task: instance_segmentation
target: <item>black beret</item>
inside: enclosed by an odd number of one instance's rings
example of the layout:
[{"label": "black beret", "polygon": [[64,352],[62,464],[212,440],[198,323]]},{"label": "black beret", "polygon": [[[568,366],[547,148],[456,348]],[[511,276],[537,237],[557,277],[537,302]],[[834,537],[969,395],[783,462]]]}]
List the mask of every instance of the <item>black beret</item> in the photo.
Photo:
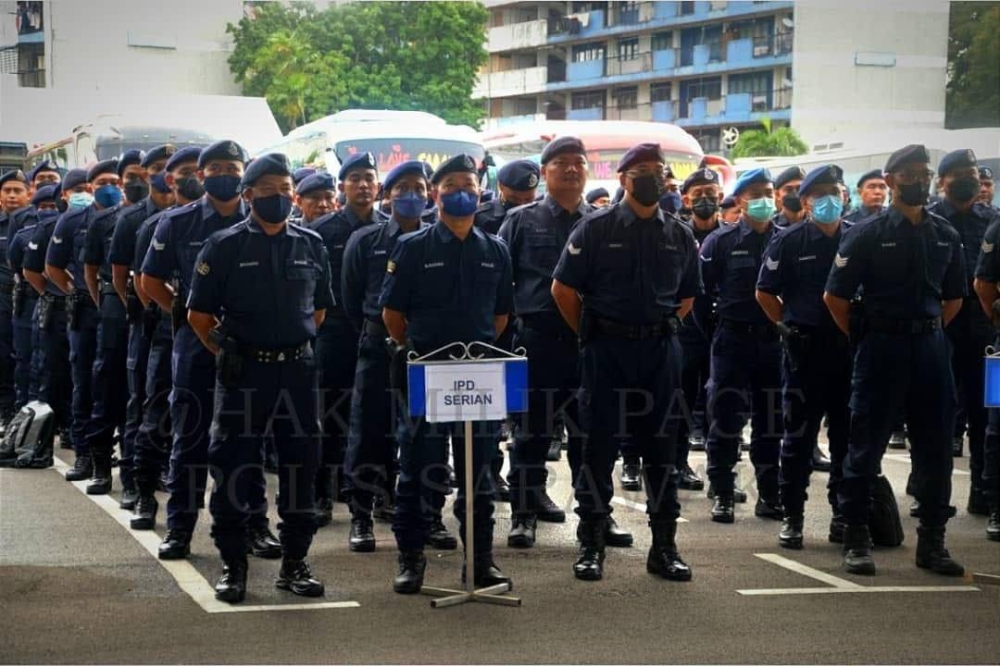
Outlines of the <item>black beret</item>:
[{"label": "black beret", "polygon": [[176,151],[168,160],[165,166],[165,171],[171,171],[183,163],[194,161],[198,162],[202,149],[195,146],[187,146]]},{"label": "black beret", "polygon": [[509,162],[499,169],[497,177],[500,184],[518,191],[526,191],[536,188],[538,184],[540,171],[538,164],[531,160],[522,159]]},{"label": "black beret", "polygon": [[884,174],[882,168],[877,168],[865,173],[861,176],[857,182],[857,188],[860,190],[865,182],[869,180],[878,179],[884,179]]},{"label": "black beret", "polygon": [[622,173],[635,164],[645,162],[656,162],[665,163],[659,144],[653,143],[640,143],[627,151],[621,159],[616,172]]},{"label": "black beret", "polygon": [[141,166],[145,168],[156,162],[164,159],[168,159],[177,152],[176,146],[170,143],[161,145],[155,147],[149,151],[141,162]]},{"label": "black beret", "polygon": [[117,171],[118,161],[115,159],[110,159],[99,162],[88,169],[87,174],[87,181],[90,182],[94,180],[99,176],[108,173],[117,175]]},{"label": "black beret", "polygon": [[27,189],[29,183],[28,179],[22,170],[16,168],[15,170],[9,171],[0,175],[0,186],[8,182],[14,181],[23,183]]},{"label": "black beret", "polygon": [[251,186],[260,178],[264,176],[271,175],[284,176],[291,177],[292,174],[290,164],[287,156],[281,153],[270,153],[257,157],[248,165],[242,179],[241,184],[244,188]]},{"label": "black beret", "polygon": [[821,185],[836,185],[841,182],[842,172],[836,165],[825,165],[816,168],[809,172],[802,181],[799,186],[798,191],[799,196],[806,196],[812,186]]},{"label": "black beret", "polygon": [[84,169],[76,168],[78,169],[72,169],[66,173],[61,183],[62,191],[66,192],[79,185],[88,183],[88,172]]},{"label": "black beret", "polygon": [[586,151],[583,142],[578,138],[574,136],[561,136],[549,142],[542,151],[540,159],[540,163],[544,165],[558,155],[569,154],[586,155]]},{"label": "black beret", "polygon": [[720,210],[726,210],[731,209],[736,207],[736,203],[734,198],[731,194],[730,196],[725,196],[720,205]]},{"label": "black beret", "polygon": [[60,173],[58,167],[54,161],[50,160],[46,160],[37,165],[27,173],[27,178],[29,182],[34,182],[35,177],[40,173],[45,172],[51,172]]},{"label": "black beret", "polygon": [[961,149],[947,153],[940,161],[937,172],[939,177],[944,177],[949,171],[962,168],[977,168],[977,163],[976,156],[973,150],[969,149]]},{"label": "black beret", "polygon": [[885,173],[890,173],[895,171],[904,165],[910,163],[917,163],[930,164],[930,156],[927,150],[923,145],[917,144],[911,144],[892,153],[888,159],[884,169]]},{"label": "black beret", "polygon": [[203,169],[211,160],[222,160],[237,161],[241,163],[246,164],[249,158],[247,153],[244,148],[234,141],[230,140],[224,140],[212,144],[201,150],[198,160],[198,168]]},{"label": "black beret", "polygon": [[126,168],[132,165],[141,165],[145,158],[145,154],[142,150],[134,149],[130,149],[122,154],[118,160],[117,175],[121,178]]},{"label": "black beret", "polygon": [[408,175],[417,175],[423,178],[426,178],[423,161],[411,160],[399,164],[389,172],[382,184],[382,188],[385,194],[388,195],[395,183],[402,177]]},{"label": "black beret", "polygon": [[796,165],[787,168],[783,171],[775,178],[774,185],[775,189],[779,189],[790,182],[796,180],[801,180],[806,177],[806,173],[800,166]]},{"label": "black beret", "polygon": [[491,190],[482,190],[480,197],[480,204],[487,203],[493,201],[495,197],[495,193]]},{"label": "black beret", "polygon": [[313,174],[317,173],[317,169],[310,167],[302,167],[295,170],[292,175],[293,183],[297,186],[304,180]]},{"label": "black beret", "polygon": [[717,172],[707,167],[697,169],[686,178],[681,187],[681,193],[686,193],[692,187],[699,185],[705,185],[709,184],[720,185],[720,179]]},{"label": "black beret", "polygon": [[588,203],[592,203],[600,198],[610,198],[610,194],[606,188],[600,187],[588,191],[585,198]]},{"label": "black beret", "polygon": [[475,160],[472,156],[460,153],[442,163],[434,173],[431,179],[432,184],[437,184],[447,175],[453,173],[467,173],[478,174],[477,170]]},{"label": "black beret", "polygon": [[298,184],[295,191],[297,195],[303,196],[312,192],[327,190],[335,190],[336,187],[332,175],[327,172],[316,172],[302,179]]},{"label": "black beret", "polygon": [[373,155],[369,152],[362,152],[349,156],[343,163],[338,174],[338,179],[343,181],[348,173],[353,170],[360,169],[366,170],[369,169],[377,171],[377,163]]},{"label": "black beret", "polygon": [[994,173],[992,169],[988,167],[983,166],[978,168],[979,176],[981,180],[990,180],[994,179]]},{"label": "black beret", "polygon": [[37,190],[31,199],[31,204],[36,205],[42,202],[56,199],[59,195],[60,190],[58,185],[47,185],[37,189]]}]

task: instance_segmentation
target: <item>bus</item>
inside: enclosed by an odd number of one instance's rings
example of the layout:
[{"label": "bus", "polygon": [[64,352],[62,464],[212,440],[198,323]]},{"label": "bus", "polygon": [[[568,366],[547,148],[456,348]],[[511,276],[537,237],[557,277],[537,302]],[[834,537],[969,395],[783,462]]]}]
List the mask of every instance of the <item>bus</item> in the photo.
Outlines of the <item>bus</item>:
[{"label": "bus", "polygon": [[457,154],[466,153],[476,160],[478,167],[482,168],[485,151],[477,132],[470,127],[451,125],[435,115],[418,111],[362,110],[347,110],[323,118],[294,129],[279,141],[257,152],[261,154],[277,152],[287,155],[293,169],[308,166],[337,174],[343,161],[353,154],[368,151],[375,157],[379,173],[383,175],[404,161],[419,160],[429,163],[435,169],[442,163]]},{"label": "bus", "polygon": [[669,166],[678,179],[683,180],[703,163],[719,173],[725,191],[731,190],[735,180],[735,172],[725,158],[705,155],[696,139],[681,128],[665,123],[638,121],[550,121],[546,120],[513,125],[481,134],[485,148],[498,164],[515,159],[529,158],[537,160],[546,144],[558,136],[570,135],[579,137],[587,148],[588,170],[588,189],[604,187],[613,194],[619,186],[617,166],[626,151],[640,142],[655,142],[659,144]]},{"label": "bus", "polygon": [[28,152],[26,144],[17,142],[10,142],[0,141],[0,175],[12,171],[25,168],[25,162]]}]

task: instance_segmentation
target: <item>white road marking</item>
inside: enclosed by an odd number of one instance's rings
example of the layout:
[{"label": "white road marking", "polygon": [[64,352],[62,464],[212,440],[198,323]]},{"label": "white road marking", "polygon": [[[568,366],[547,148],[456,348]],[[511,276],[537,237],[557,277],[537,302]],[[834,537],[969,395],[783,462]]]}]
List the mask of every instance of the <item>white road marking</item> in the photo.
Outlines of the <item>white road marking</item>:
[{"label": "white road marking", "polygon": [[773,553],[755,553],[755,556],[761,559],[807,577],[823,582],[838,588],[860,588],[862,586],[850,581],[832,575],[807,566],[795,561]]},{"label": "white road marking", "polygon": [[[361,606],[357,601],[303,603],[297,604],[263,605],[232,605],[215,599],[213,588],[189,561],[183,560],[159,560],[157,556],[160,538],[155,531],[133,530],[129,527],[130,513],[122,511],[117,501],[108,495],[86,495],[86,481],[70,482],[85,496],[101,508],[119,524],[174,578],[180,588],[207,613],[227,613],[269,611],[314,610],[336,608],[352,608]],[[54,469],[64,477],[70,467],[58,457],[54,457]]]}]

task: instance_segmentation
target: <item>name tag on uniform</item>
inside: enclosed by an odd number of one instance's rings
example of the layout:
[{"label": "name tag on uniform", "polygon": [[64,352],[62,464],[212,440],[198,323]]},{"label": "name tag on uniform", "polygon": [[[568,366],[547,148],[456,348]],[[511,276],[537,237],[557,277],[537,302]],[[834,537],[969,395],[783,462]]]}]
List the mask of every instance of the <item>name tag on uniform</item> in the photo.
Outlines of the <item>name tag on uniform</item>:
[{"label": "name tag on uniform", "polygon": [[300,259],[298,260],[293,260],[293,264],[296,265],[302,266],[306,266],[311,265],[309,261],[304,259]]},{"label": "name tag on uniform", "polygon": [[881,243],[881,247],[885,248],[896,247],[897,243],[895,242],[884,242],[886,243]]},{"label": "name tag on uniform", "polygon": [[385,255],[387,254],[387,250],[376,250],[374,251],[373,252],[373,256],[380,256]]},{"label": "name tag on uniform", "polygon": [[948,247],[951,245],[947,242],[944,242],[938,241],[937,244],[938,247]]},{"label": "name tag on uniform", "polygon": [[816,259],[816,255],[808,255],[810,256],[805,256],[799,257],[799,261],[802,262]]},{"label": "name tag on uniform", "polygon": [[623,243],[608,243],[607,248],[610,249],[621,249],[625,247]]},{"label": "name tag on uniform", "polygon": [[248,267],[252,267],[259,266],[259,261],[250,261],[246,262],[240,262],[239,265],[240,268]]},{"label": "name tag on uniform", "polygon": [[732,252],[731,251],[731,256],[748,256],[750,251],[746,250],[736,250]]},{"label": "name tag on uniform", "polygon": [[481,262],[481,267],[492,269],[496,267],[494,263],[485,262]]},{"label": "name tag on uniform", "polygon": [[424,269],[444,267],[445,263],[443,262],[432,262],[430,263],[425,263],[424,265]]}]

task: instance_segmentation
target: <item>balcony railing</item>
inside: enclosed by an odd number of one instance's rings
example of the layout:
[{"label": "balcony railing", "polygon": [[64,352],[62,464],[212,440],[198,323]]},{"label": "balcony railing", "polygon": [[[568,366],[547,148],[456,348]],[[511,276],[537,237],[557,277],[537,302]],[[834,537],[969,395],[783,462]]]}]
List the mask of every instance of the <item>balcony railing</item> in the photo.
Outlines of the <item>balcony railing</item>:
[{"label": "balcony railing", "polygon": [[573,120],[635,120],[674,123],[685,126],[726,125],[751,125],[766,115],[778,119],[787,119],[787,112],[791,106],[791,88],[782,88],[758,95],[747,93],[732,93],[713,100],[703,97],[665,100],[622,105],[617,103],[592,107],[566,110],[566,118]]}]

